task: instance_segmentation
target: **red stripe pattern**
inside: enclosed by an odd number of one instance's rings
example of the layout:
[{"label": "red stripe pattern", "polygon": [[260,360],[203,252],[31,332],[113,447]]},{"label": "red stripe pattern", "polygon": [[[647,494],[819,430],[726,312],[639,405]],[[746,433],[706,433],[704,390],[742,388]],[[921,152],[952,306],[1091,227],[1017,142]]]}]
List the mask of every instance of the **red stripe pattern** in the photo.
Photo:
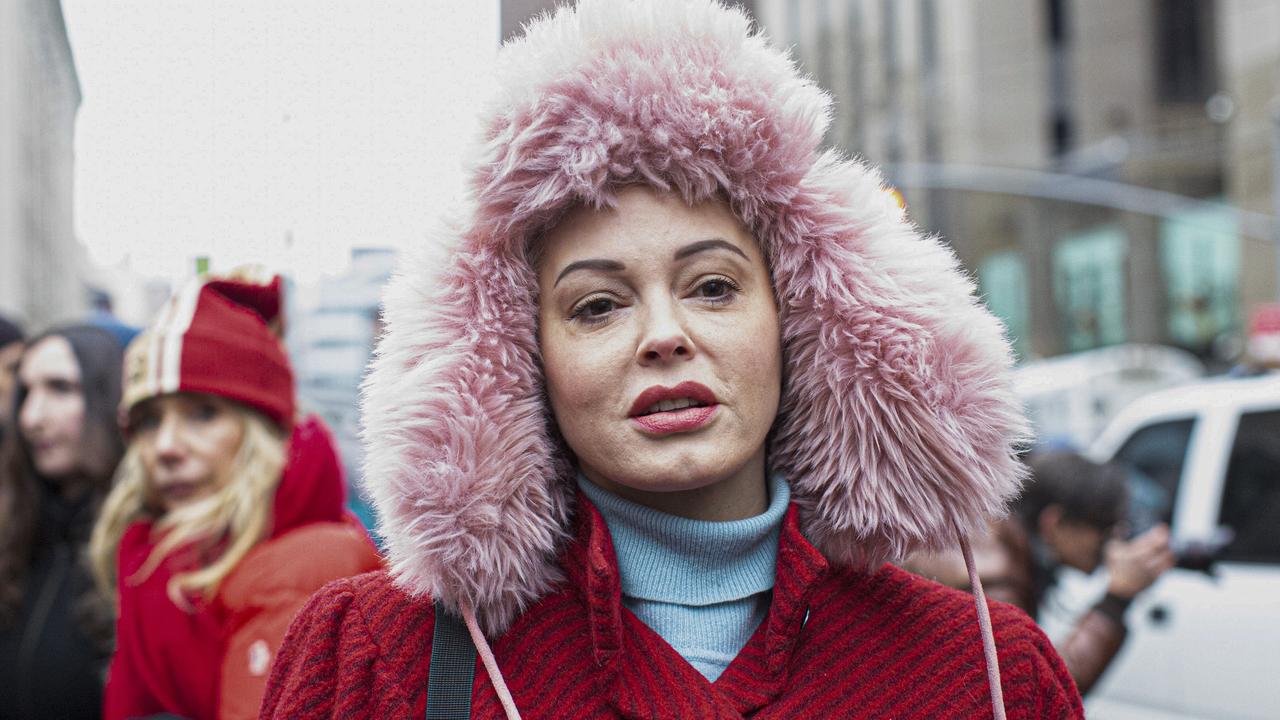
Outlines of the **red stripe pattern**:
[{"label": "red stripe pattern", "polygon": [[[971,597],[886,565],[873,574],[833,569],[799,532],[796,507],[789,508],[782,532],[774,597],[766,620],[716,683],[709,683],[670,646],[622,606],[616,561],[606,527],[596,510],[579,495],[578,533],[561,558],[570,581],[524,613],[492,648],[523,718],[988,718],[992,716],[980,636]],[[277,658],[263,706],[263,718],[420,718],[424,716],[433,619],[430,599],[409,597],[382,571],[334,582],[315,596],[297,618]],[[1047,639],[1022,611],[994,601],[991,606],[1008,718],[1083,718],[1077,688]],[[472,717],[485,719],[505,717],[484,667],[476,665]]]}]

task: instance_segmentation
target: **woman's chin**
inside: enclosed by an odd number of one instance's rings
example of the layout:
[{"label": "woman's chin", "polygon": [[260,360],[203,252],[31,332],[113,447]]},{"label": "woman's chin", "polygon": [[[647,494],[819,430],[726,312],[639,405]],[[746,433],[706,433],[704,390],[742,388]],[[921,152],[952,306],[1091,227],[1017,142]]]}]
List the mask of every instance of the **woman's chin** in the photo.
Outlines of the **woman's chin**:
[{"label": "woman's chin", "polygon": [[604,468],[602,472],[583,472],[587,477],[603,487],[624,495],[630,493],[668,494],[706,491],[719,485],[735,475],[734,466],[726,462],[720,457],[696,457],[684,452],[666,457],[649,455],[644,461],[621,464],[613,468]]}]

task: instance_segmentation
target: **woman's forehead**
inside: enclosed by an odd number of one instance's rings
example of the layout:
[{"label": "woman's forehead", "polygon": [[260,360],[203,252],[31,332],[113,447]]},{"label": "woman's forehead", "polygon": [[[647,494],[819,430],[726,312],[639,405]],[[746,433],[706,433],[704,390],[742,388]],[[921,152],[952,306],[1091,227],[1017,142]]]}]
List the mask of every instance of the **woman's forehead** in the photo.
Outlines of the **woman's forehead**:
[{"label": "woman's forehead", "polygon": [[538,254],[542,271],[558,274],[564,266],[591,257],[633,257],[671,256],[674,260],[681,249],[693,243],[715,241],[736,248],[745,258],[760,254],[755,241],[724,200],[716,198],[691,206],[674,193],[654,190],[644,186],[630,186],[618,191],[616,207],[607,208],[578,207],[566,214],[559,223],[543,234]]},{"label": "woman's forehead", "polygon": [[215,394],[195,392],[179,391],[181,392],[167,393],[151,397],[139,403],[136,407],[153,411],[165,408],[181,408],[205,404],[213,404],[221,407],[231,405],[231,401]]},{"label": "woman's forehead", "polygon": [[58,378],[78,380],[80,376],[80,370],[69,341],[64,337],[53,335],[40,340],[30,347],[24,355],[19,367],[19,378],[25,385],[31,385],[43,378]]}]

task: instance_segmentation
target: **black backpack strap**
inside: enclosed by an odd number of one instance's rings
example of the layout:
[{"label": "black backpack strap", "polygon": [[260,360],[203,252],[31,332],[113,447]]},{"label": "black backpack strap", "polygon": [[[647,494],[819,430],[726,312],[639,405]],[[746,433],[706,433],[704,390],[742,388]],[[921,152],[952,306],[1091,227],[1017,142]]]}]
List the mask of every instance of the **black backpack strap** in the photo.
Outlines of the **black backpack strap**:
[{"label": "black backpack strap", "polygon": [[470,716],[476,657],[476,649],[465,625],[461,619],[444,609],[437,601],[434,606],[435,622],[430,662],[426,714],[427,720],[467,720]]}]

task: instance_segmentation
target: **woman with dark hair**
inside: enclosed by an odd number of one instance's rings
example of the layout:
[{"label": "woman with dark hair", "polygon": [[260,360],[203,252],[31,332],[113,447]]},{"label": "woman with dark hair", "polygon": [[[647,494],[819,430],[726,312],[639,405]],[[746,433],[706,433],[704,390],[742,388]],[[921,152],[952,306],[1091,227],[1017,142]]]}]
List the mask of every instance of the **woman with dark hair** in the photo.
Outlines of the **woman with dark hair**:
[{"label": "woman with dark hair", "polygon": [[31,340],[19,361],[9,433],[5,440],[0,475],[0,718],[99,718],[103,676],[111,652],[113,616],[109,600],[95,590],[85,552],[93,524],[123,450],[116,419],[121,387],[122,350],[112,335],[96,327],[74,326],[49,331]]}]

